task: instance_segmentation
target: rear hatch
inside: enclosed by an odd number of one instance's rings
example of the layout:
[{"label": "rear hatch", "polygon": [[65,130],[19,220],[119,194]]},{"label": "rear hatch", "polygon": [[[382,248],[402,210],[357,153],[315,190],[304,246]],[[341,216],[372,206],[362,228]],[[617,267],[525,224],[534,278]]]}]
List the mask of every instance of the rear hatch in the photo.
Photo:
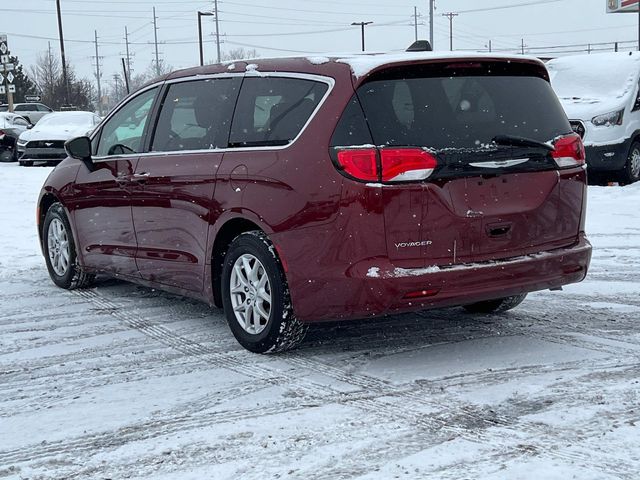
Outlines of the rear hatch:
[{"label": "rear hatch", "polygon": [[512,257],[573,244],[579,235],[584,175],[567,175],[585,162],[581,139],[574,133],[548,81],[546,70],[539,63],[475,59],[453,63],[430,63],[386,68],[371,75],[360,85],[341,119],[332,143],[332,155],[338,168],[348,177],[380,186],[382,190],[387,246],[390,258],[395,264],[406,268],[464,263]]}]

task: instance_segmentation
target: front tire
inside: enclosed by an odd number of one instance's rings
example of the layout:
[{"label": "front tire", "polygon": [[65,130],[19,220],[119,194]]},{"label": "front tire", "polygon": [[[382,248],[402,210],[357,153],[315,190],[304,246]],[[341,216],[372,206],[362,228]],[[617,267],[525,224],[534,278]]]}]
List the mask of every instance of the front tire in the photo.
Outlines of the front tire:
[{"label": "front tire", "polygon": [[222,276],[222,299],[226,318],[232,332],[239,343],[248,350],[257,353],[270,353],[291,350],[299,345],[307,331],[307,326],[301,323],[294,315],[285,275],[272,243],[262,231],[250,231],[237,236],[229,247],[224,260]]},{"label": "front tire", "polygon": [[626,184],[631,184],[640,180],[640,142],[634,141],[631,146],[625,166],[621,172],[621,181]]},{"label": "front tire", "polygon": [[523,294],[519,295],[513,296],[498,299],[479,302],[463,306],[469,313],[480,314],[488,314],[505,312],[514,308],[521,304],[528,294]]},{"label": "front tire", "polygon": [[46,263],[51,279],[59,288],[70,289],[86,288],[93,282],[94,275],[83,272],[80,268],[77,261],[76,247],[73,238],[71,227],[64,209],[60,203],[54,203],[46,213],[42,234],[43,248]]}]

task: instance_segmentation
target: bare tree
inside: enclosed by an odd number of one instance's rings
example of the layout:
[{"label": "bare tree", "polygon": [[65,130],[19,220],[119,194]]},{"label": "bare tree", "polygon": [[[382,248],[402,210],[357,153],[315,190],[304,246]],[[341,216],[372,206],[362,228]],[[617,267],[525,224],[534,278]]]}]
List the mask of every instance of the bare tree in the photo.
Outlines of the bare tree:
[{"label": "bare tree", "polygon": [[36,64],[30,67],[30,71],[31,77],[40,89],[43,102],[53,106],[56,93],[56,87],[61,77],[61,66],[59,61],[56,57],[52,55],[51,50],[38,54]]},{"label": "bare tree", "polygon": [[260,57],[256,49],[250,49],[246,50],[242,47],[237,47],[239,48],[232,49],[222,54],[221,61],[228,61],[246,59],[251,59]]}]

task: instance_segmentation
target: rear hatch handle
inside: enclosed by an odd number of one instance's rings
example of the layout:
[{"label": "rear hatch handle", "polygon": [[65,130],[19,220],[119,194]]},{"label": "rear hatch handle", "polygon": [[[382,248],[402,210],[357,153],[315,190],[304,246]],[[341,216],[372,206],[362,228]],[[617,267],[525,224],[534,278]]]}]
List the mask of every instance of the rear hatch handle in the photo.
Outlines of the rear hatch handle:
[{"label": "rear hatch handle", "polygon": [[508,237],[511,232],[513,225],[510,221],[505,223],[498,223],[488,224],[486,227],[486,232],[490,238],[499,238]]}]

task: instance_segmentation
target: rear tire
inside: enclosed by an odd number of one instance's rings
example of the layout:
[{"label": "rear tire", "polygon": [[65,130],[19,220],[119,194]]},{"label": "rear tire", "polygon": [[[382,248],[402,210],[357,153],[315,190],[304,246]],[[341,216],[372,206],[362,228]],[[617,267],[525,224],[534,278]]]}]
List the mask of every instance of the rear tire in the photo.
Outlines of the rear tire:
[{"label": "rear tire", "polygon": [[0,150],[0,162],[10,162],[14,161],[14,150],[5,149],[4,150]]},{"label": "rear tire", "polygon": [[468,312],[476,314],[488,314],[505,312],[514,308],[521,304],[528,294],[523,294],[519,295],[513,296],[498,299],[479,302],[463,306]]},{"label": "rear tire", "polygon": [[307,327],[295,317],[285,276],[273,245],[262,231],[251,231],[242,234],[235,238],[229,247],[225,257],[221,279],[223,307],[228,324],[237,341],[247,350],[257,353],[272,353],[290,350],[298,346],[306,335]]},{"label": "rear tire", "polygon": [[54,203],[49,209],[46,214],[42,232],[43,250],[48,271],[52,280],[58,287],[70,290],[89,287],[96,276],[82,271],[77,262],[77,253],[70,224],[64,209],[60,203]]},{"label": "rear tire", "polygon": [[640,180],[640,142],[634,141],[631,146],[625,166],[621,172],[620,179],[623,184],[631,184]]}]

